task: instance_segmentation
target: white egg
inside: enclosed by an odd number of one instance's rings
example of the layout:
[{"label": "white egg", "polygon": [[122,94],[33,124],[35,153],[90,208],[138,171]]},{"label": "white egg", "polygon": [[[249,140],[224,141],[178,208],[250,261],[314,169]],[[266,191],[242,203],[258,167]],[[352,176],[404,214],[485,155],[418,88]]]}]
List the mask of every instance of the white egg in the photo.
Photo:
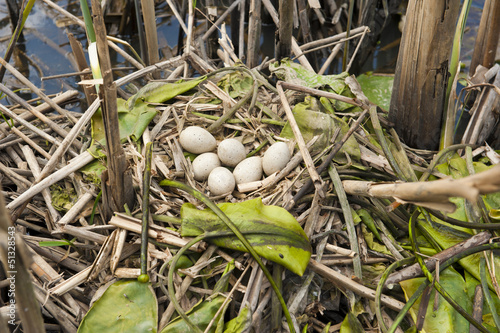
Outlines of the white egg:
[{"label": "white egg", "polygon": [[212,171],[208,177],[208,186],[212,195],[220,195],[228,193],[233,191],[235,187],[235,180],[233,174],[227,169],[223,167],[215,167]]},{"label": "white egg", "polygon": [[276,142],[266,151],[263,157],[262,161],[262,165],[264,173],[268,176],[284,168],[290,160],[291,156],[287,144],[283,142]]},{"label": "white egg", "polygon": [[245,149],[243,145],[240,141],[230,138],[232,139],[226,139],[219,143],[217,151],[220,161],[225,165],[232,167],[236,166],[240,162],[246,157]]},{"label": "white egg", "polygon": [[252,156],[252,157],[245,159],[238,164],[235,168],[233,172],[234,177],[236,181],[236,184],[241,184],[260,180],[262,176],[262,158],[258,156]]},{"label": "white egg", "polygon": [[206,130],[200,127],[194,126],[189,126],[180,133],[179,142],[184,150],[195,154],[199,154],[212,151],[215,149],[217,144],[215,138]]},{"label": "white egg", "polygon": [[199,181],[203,181],[207,179],[211,171],[215,168],[221,165],[217,154],[213,153],[203,153],[198,156],[194,159],[192,163],[194,174],[195,180]]}]

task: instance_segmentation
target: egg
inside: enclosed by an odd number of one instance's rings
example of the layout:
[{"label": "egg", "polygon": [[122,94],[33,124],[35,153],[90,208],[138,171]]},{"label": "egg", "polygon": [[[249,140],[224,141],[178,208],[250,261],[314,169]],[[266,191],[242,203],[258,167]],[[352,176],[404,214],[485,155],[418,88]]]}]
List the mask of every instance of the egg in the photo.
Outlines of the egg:
[{"label": "egg", "polygon": [[206,130],[200,127],[194,126],[189,126],[183,130],[180,134],[179,138],[179,142],[184,150],[196,154],[201,154],[207,152],[213,151],[216,147],[217,144],[215,138]]},{"label": "egg", "polygon": [[234,177],[236,182],[236,184],[240,184],[252,182],[260,180],[262,176],[262,158],[258,156],[253,156],[242,161],[236,166],[233,172]]},{"label": "egg", "polygon": [[209,152],[210,153],[205,153],[201,154],[194,159],[192,163],[194,174],[194,179],[198,181],[203,181],[207,179],[211,171],[215,168],[220,166],[221,164],[217,155],[217,154]]},{"label": "egg", "polygon": [[232,173],[227,169],[223,167],[217,167],[213,169],[208,177],[208,186],[212,195],[220,195],[228,193],[233,191],[235,187],[235,179]]},{"label": "egg", "polygon": [[287,144],[283,142],[276,142],[266,151],[263,157],[262,161],[262,165],[264,173],[268,176],[284,168],[290,160],[291,156]]},{"label": "egg", "polygon": [[242,143],[236,139],[230,138],[231,139],[226,139],[219,143],[217,151],[220,161],[225,165],[232,167],[234,167],[246,157],[245,149]]}]

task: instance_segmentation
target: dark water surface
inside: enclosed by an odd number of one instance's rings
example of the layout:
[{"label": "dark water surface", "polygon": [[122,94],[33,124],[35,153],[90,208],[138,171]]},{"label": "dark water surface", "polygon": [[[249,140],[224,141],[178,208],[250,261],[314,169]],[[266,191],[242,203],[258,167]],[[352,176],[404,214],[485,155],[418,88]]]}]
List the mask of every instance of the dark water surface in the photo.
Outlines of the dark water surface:
[{"label": "dark water surface", "polygon": [[[36,1],[32,11],[26,23],[24,32],[25,42],[20,45],[18,50],[9,62],[26,75],[31,82],[44,90],[46,94],[53,94],[71,89],[79,89],[77,82],[79,78],[75,76],[56,79],[42,80],[43,77],[71,73],[77,71],[72,58],[71,51],[66,33],[71,32],[82,42],[84,49],[88,46],[84,30],[71,22],[58,12],[50,7],[42,1]],[[397,39],[400,35],[396,23],[391,26],[392,30],[384,33],[381,41],[374,52],[374,56],[368,60],[362,69],[364,71],[380,70],[387,71],[394,67],[398,49]],[[164,2],[157,7],[157,15],[158,37],[161,55],[168,56],[168,51],[176,46],[178,36],[179,26],[175,18],[167,13],[168,5]],[[464,38],[461,58],[467,65],[471,57],[484,0],[475,0],[469,13],[468,26]],[[0,0],[0,56],[4,56],[11,33],[11,29],[6,0]],[[79,1],[55,0],[57,4],[76,16],[81,16]],[[17,80],[7,73],[2,83],[13,89],[21,87]],[[129,66],[122,57],[111,51],[113,66]],[[138,45],[133,43],[138,40],[136,36],[121,36],[125,40],[130,41],[139,53]],[[262,38],[264,53],[273,54],[267,45],[270,41]],[[80,112],[86,105],[75,104],[67,108]],[[266,35],[274,36],[273,32],[274,28],[262,27],[270,32]],[[22,97],[29,98],[31,93],[27,92]],[[6,104],[6,100],[0,102]]]}]

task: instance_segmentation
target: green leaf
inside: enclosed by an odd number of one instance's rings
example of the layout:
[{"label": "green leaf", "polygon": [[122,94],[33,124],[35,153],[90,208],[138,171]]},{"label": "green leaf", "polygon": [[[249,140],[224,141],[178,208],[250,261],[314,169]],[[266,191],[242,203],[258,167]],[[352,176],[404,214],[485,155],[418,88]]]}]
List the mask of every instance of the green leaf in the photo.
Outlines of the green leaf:
[{"label": "green leaf", "polygon": [[[198,302],[193,308],[186,313],[186,314],[193,324],[204,331],[219,309],[223,304],[226,298],[226,297],[219,295],[212,298]],[[161,330],[161,333],[180,333],[191,332],[190,328],[181,317],[177,317]],[[211,333],[215,332],[216,326],[214,324],[209,331]],[[224,314],[222,310],[219,317]],[[141,330],[136,332],[142,332]]]},{"label": "green leaf", "polygon": [[77,196],[75,190],[72,188],[63,188],[56,184],[51,186],[50,190],[52,202],[53,207],[59,211],[66,211],[70,209],[74,204],[77,200]]},{"label": "green leaf", "polygon": [[[436,311],[433,312],[435,289],[431,293],[422,331],[428,333],[469,333],[469,322],[463,317],[447,302],[439,295],[439,305]],[[440,283],[443,287],[457,303],[463,307],[466,311],[470,313],[472,308],[472,304],[467,296],[464,278],[452,268],[449,268],[440,273]],[[399,282],[404,291],[407,300],[411,297],[417,288],[421,285],[425,278],[417,278]],[[420,304],[421,298],[419,298],[411,308],[410,313],[415,321]]]},{"label": "green leaf", "polygon": [[361,324],[355,315],[351,312],[349,312],[342,323],[340,329],[340,333],[363,333],[365,332]]},{"label": "green leaf", "polygon": [[111,285],[98,300],[94,303],[89,311],[85,316],[78,330],[78,333],[91,333],[100,332],[111,333],[115,332],[119,333],[134,332],[157,332],[157,322],[158,318],[156,297],[151,287],[151,283],[142,283],[135,279],[131,280],[120,280]]},{"label": "green leaf", "polygon": [[[142,134],[156,114],[157,112],[155,108],[151,107],[146,103],[139,99],[131,110],[128,109],[125,100],[118,98],[117,101],[117,108],[120,134],[120,138],[123,142],[129,137],[140,138]],[[101,110],[97,111],[91,119],[92,129],[92,146],[88,151],[95,157],[99,157],[103,156],[99,149],[105,145],[105,130]]]},{"label": "green leaf", "polygon": [[[434,217],[432,225],[423,219],[419,219],[420,226],[424,228],[441,247],[441,248],[446,249],[455,245],[458,243],[470,238],[471,235],[462,231],[457,228],[452,227],[448,224]],[[479,269],[479,261],[483,254],[481,253],[475,253],[460,260],[459,263],[462,267],[478,280],[480,280]],[[494,256],[495,273],[497,281],[500,281],[500,259],[498,256]],[[491,282],[491,278],[488,273],[487,279],[489,287],[494,290],[493,286]]]},{"label": "green leaf", "polygon": [[224,76],[217,84],[220,87],[225,91],[233,98],[243,97],[248,94],[248,93],[253,87],[253,80],[251,76],[243,72],[238,71],[234,71]]},{"label": "green leaf", "polygon": [[326,86],[332,89],[336,94],[341,94],[346,86],[344,79],[348,76],[347,72],[336,75],[319,75],[288,59],[284,59],[279,62],[274,62],[269,65],[269,70],[281,80],[311,88],[318,88]]},{"label": "green leaf", "polygon": [[247,304],[241,311],[238,316],[232,319],[226,323],[224,333],[233,333],[248,332],[252,326],[252,313],[249,309]]},{"label": "green leaf", "polygon": [[[307,96],[304,101],[295,105],[293,109],[293,114],[305,142],[309,141],[316,136],[320,136],[310,150],[312,154],[318,153],[328,146],[335,130],[340,127],[341,131],[336,140],[340,141],[344,134],[349,130],[349,126],[341,119],[333,115],[322,112],[322,107],[316,98]],[[334,159],[337,163],[345,164],[347,161],[345,154],[347,153],[354,161],[359,161],[360,157],[360,153],[359,146],[354,136],[351,136],[336,155]],[[295,137],[288,121],[282,131],[280,136],[293,139]]]},{"label": "green leaf", "polygon": [[65,239],[56,241],[41,241],[37,244],[40,246],[44,247],[59,246],[72,246],[74,241],[77,239],[75,237],[74,239],[70,241]]},{"label": "green leaf", "polygon": [[[302,228],[291,214],[281,207],[263,205],[261,199],[258,198],[238,203],[223,203],[217,205],[245,236],[260,256],[282,265],[291,271],[299,275],[303,274],[308,264],[311,253],[311,246]],[[217,233],[219,235],[206,239],[215,245],[240,251],[247,252],[244,246],[223,222],[210,209],[198,210],[194,205],[187,203],[181,207],[181,216],[182,220],[181,233],[182,237],[196,236],[204,233],[213,234]]]},{"label": "green leaf", "polygon": [[201,76],[199,78],[187,81],[179,81],[175,83],[155,82],[149,83],[138,91],[135,95],[131,97],[127,103],[129,109],[135,107],[138,101],[142,101],[152,103],[162,103],[167,101],[196,87],[200,83],[206,79],[206,76]]},{"label": "green leaf", "polygon": [[357,80],[361,86],[363,92],[370,102],[375,104],[381,108],[385,110],[389,110],[394,78],[393,76],[389,76],[371,75],[362,74],[357,77]]}]

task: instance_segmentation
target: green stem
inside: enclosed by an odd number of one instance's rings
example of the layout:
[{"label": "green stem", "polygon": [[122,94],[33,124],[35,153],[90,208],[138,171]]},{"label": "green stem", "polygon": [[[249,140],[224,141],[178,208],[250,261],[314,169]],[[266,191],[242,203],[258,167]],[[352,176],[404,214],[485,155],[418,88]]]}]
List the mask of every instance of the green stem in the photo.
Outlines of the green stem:
[{"label": "green stem", "polygon": [[[437,292],[459,313],[465,318],[474,326],[480,331],[485,333],[489,333],[489,331],[477,321],[468,313],[455,301],[435,278],[432,274],[428,269],[423,260],[422,256],[419,254],[420,252],[416,239],[416,228],[415,226],[418,220],[416,217],[417,214],[415,214],[410,218],[409,225],[409,236],[412,247],[413,253],[418,263],[421,268],[424,275],[430,283],[432,282]],[[436,274],[440,274],[437,271]]]},{"label": "green stem", "polygon": [[[485,244],[471,248],[459,253],[455,256],[445,261],[440,265],[439,272],[440,272],[464,258],[470,255],[480,252],[489,250],[500,249],[500,243],[488,243],[490,244]],[[395,319],[388,333],[394,333],[404,317],[418,299],[423,292],[426,287],[430,284],[430,280],[425,280],[417,289],[414,294],[410,297],[403,308],[399,313]]]},{"label": "green stem", "polygon": [[141,275],[147,274],[148,250],[149,209],[149,194],[150,190],[151,170],[152,148],[152,142],[148,142],[145,148],[145,166],[143,182],[143,189],[142,208],[143,212],[142,219],[141,242],[141,254],[140,258],[141,262]]},{"label": "green stem", "polygon": [[385,156],[394,172],[397,177],[401,180],[407,181],[407,179],[394,158],[390,150],[387,142],[377,114],[377,110],[376,106],[370,106],[369,110],[371,122],[376,135],[380,145],[383,151]]},{"label": "green stem", "polygon": [[400,266],[411,264],[415,261],[415,257],[410,257],[395,262],[390,265],[384,272],[381,277],[377,285],[375,297],[375,308],[377,320],[383,333],[386,333],[388,330],[383,319],[381,308],[381,298],[383,289],[385,282],[390,274],[397,268],[402,267]]},{"label": "green stem", "polygon": [[[245,237],[228,217],[224,213],[221,209],[202,193],[194,189],[189,186],[179,182],[170,180],[163,180],[159,185],[173,187],[183,190],[202,202],[208,207],[226,224],[242,243],[248,252],[249,252],[259,265],[270,283],[278,298],[283,309],[289,328],[290,332],[295,332],[291,316],[284,300],[279,290],[270,273],[263,263],[258,254]],[[174,262],[172,262],[171,266],[174,266]],[[196,239],[200,237],[199,235]]]},{"label": "green stem", "polygon": [[490,293],[489,288],[487,283],[487,279],[485,265],[485,259],[483,256],[480,260],[480,270],[481,284],[483,291],[484,297],[491,311],[491,314],[495,323],[496,329],[497,327],[497,332],[500,332],[500,319],[496,310],[496,308]]}]

